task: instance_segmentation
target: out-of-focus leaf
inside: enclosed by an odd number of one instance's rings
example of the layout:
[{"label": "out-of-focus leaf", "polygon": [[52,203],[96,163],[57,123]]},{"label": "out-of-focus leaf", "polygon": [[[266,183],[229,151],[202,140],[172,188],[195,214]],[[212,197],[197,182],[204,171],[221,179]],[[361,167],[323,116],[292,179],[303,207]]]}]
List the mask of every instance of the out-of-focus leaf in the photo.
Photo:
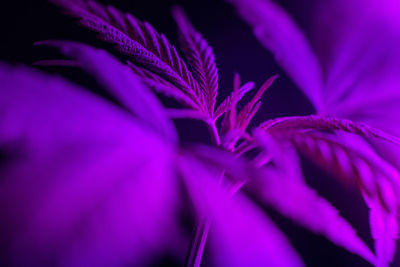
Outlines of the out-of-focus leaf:
[{"label": "out-of-focus leaf", "polygon": [[271,0],[226,0],[232,3],[245,21],[249,23],[260,42],[273,53],[277,61],[310,100],[318,110],[322,104],[322,76],[318,60],[311,48],[305,36],[296,24],[286,12]]},{"label": "out-of-focus leaf", "polygon": [[125,107],[136,116],[139,121],[148,126],[154,131],[168,139],[175,142],[177,141],[177,136],[172,122],[168,119],[162,106],[150,90],[140,82],[140,78],[135,75],[131,70],[105,51],[88,46],[83,44],[63,41],[45,41],[38,44],[56,47],[65,55],[74,59],[77,64],[95,77],[100,84]]},{"label": "out-of-focus leaf", "polygon": [[230,192],[220,185],[214,177],[218,176],[207,170],[205,166],[193,158],[187,157],[180,162],[180,168],[186,177],[185,181],[194,203],[199,213],[210,218],[211,222],[210,242],[209,246],[213,249],[211,257],[213,262],[216,266],[302,266],[304,265],[299,257],[286,238],[274,224],[269,220],[267,216],[245,197],[239,193],[232,198]]},{"label": "out-of-focus leaf", "polygon": [[174,147],[144,127],[128,113],[77,86],[58,77],[53,77],[22,67],[12,67],[0,64],[0,147],[7,157],[7,164],[0,166],[0,207],[2,218],[0,223],[1,247],[6,249],[1,252],[1,261],[7,265],[24,266],[143,266],[148,264],[157,256],[168,252],[170,247],[179,249],[178,229],[175,220],[176,195],[175,178],[172,166],[174,159]]},{"label": "out-of-focus leaf", "polygon": [[293,131],[322,130],[337,130],[349,133],[353,133],[365,137],[373,137],[384,140],[393,144],[400,145],[400,138],[399,138],[379,129],[373,127],[365,123],[334,117],[330,117],[314,115],[306,116],[283,117],[269,120],[261,123],[260,127],[261,129],[270,133],[278,132]]},{"label": "out-of-focus leaf", "polygon": [[262,174],[248,180],[246,188],[265,204],[274,208],[284,215],[306,228],[315,233],[323,235],[335,244],[344,248],[350,252],[358,255],[362,257],[373,264],[375,263],[375,257],[363,240],[356,234],[356,230],[341,216],[336,208],[305,183],[300,166],[299,160],[294,151],[283,143],[274,145],[273,141],[261,140],[265,138],[262,133],[257,133],[258,137],[263,144],[271,144],[265,149],[270,149],[274,154],[273,160],[274,164],[265,166],[260,170]]},{"label": "out-of-focus leaf", "polygon": [[376,154],[362,138],[353,135],[343,134],[336,138],[322,135],[307,133],[293,133],[288,137],[298,150],[319,165],[326,169],[331,173],[343,178],[345,182],[358,185],[370,210],[370,220],[372,236],[375,241],[375,250],[377,258],[376,266],[387,266],[393,259],[396,245],[395,243],[398,238],[398,227],[397,212],[399,203],[400,183],[398,170],[386,162]]},{"label": "out-of-focus leaf", "polygon": [[[193,153],[202,161],[210,166],[219,166],[219,171],[224,170],[225,178],[229,180],[223,183],[227,188],[227,193],[232,195],[237,193],[242,187],[255,198],[260,200],[260,202],[273,208],[300,225],[313,232],[324,236],[335,244],[344,248],[350,252],[358,255],[362,257],[373,264],[375,263],[375,256],[361,238],[356,234],[356,230],[342,217],[339,214],[338,210],[322,197],[318,195],[316,191],[307,186],[302,175],[299,161],[294,151],[288,148],[285,149],[278,144],[273,144],[274,140],[267,141],[262,133],[259,133],[257,137],[262,144],[262,149],[269,149],[268,154],[273,154],[273,161],[275,167],[269,166],[262,167],[258,163],[259,158],[252,164],[240,159],[235,159],[224,152],[215,150],[207,147],[196,147],[192,149]],[[263,167],[260,170],[255,168]],[[264,146],[268,144],[268,148]]]}]

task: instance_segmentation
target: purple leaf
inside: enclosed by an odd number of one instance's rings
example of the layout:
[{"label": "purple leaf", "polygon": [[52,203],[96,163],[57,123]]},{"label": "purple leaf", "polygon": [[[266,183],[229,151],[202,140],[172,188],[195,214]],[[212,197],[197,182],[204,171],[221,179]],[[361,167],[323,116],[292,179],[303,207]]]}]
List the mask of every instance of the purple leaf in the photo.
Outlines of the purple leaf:
[{"label": "purple leaf", "polygon": [[[384,190],[379,188],[379,184],[375,176],[385,177],[400,194],[400,175],[396,169],[381,158],[370,148],[365,143],[365,141],[354,136],[341,135],[335,138],[333,136],[311,133],[291,133],[287,136],[299,151],[307,156],[321,166],[340,177],[347,183],[352,180],[358,179],[354,182],[349,183],[359,185],[364,193],[369,196],[378,195],[382,195]],[[392,203],[382,203],[387,209],[391,209]],[[381,196],[380,199],[385,201],[385,198]]]},{"label": "purple leaf", "polygon": [[399,233],[399,229],[398,216],[396,215],[396,211],[388,211],[381,206],[380,200],[372,198],[366,196],[364,197],[370,209],[370,222],[372,235],[375,241],[375,247],[377,258],[376,267],[387,267],[393,259],[396,251],[396,240],[398,240]]},{"label": "purple leaf", "polygon": [[182,9],[176,6],[173,10],[173,14],[178,26],[180,34],[180,40],[182,49],[184,52],[193,71],[195,77],[199,84],[203,94],[205,103],[203,103],[210,116],[213,116],[215,107],[218,87],[218,70],[216,66],[215,59],[212,49],[201,35],[201,34],[194,29],[186,15]]},{"label": "purple leaf", "polygon": [[253,97],[239,113],[237,117],[236,123],[236,127],[243,130],[247,128],[248,125],[258,110],[261,104],[261,97],[270,87],[277,78],[279,76],[275,75],[274,75],[265,82],[256,93]]},{"label": "purple leaf", "polygon": [[186,185],[193,199],[194,204],[199,213],[210,218],[211,222],[210,243],[213,253],[211,256],[212,262],[217,266],[303,266],[301,259],[290,245],[288,241],[276,226],[257,207],[241,194],[237,195],[233,198],[230,198],[230,193],[226,192],[224,188],[219,186],[216,178],[214,180],[212,172],[207,171],[206,167],[192,158],[186,157],[186,161],[181,161],[181,171],[187,179],[185,179]]},{"label": "purple leaf", "polygon": [[167,117],[165,112],[161,104],[148,88],[141,83],[139,77],[131,72],[131,70],[105,51],[91,47],[87,45],[77,43],[62,41],[43,41],[36,44],[45,45],[56,47],[65,55],[71,58],[82,68],[94,76],[103,87],[144,124],[150,127],[153,131],[158,133],[170,140],[176,142],[177,138],[173,124]]},{"label": "purple leaf", "polygon": [[176,191],[172,166],[174,150],[173,146],[146,129],[128,113],[79,87],[58,77],[49,76],[23,67],[11,67],[0,63],[0,145],[8,157],[9,162],[1,168],[0,207],[2,218],[0,230],[2,247],[7,248],[2,255],[11,266],[42,266],[46,265],[71,266],[94,266],[98,265],[121,266],[125,265],[142,266],[150,264],[156,255],[172,252],[169,248],[181,248],[179,231],[174,220],[176,197]]},{"label": "purple leaf", "polygon": [[[329,103],[325,111],[330,114],[368,123],[373,126],[384,130],[396,136],[400,136],[400,128],[397,123],[400,103],[399,89],[400,40],[399,36],[400,30],[398,16],[394,15],[399,13],[400,7],[398,1],[386,0],[377,2],[372,0],[362,1],[357,0],[347,1],[329,1],[324,5],[319,5],[314,17],[321,24],[314,32],[315,45],[321,54],[327,55],[325,66],[327,79],[326,97]],[[379,154],[399,168],[400,164],[397,148],[377,140],[373,140],[374,147]]]},{"label": "purple leaf", "polygon": [[308,116],[286,117],[273,119],[263,122],[259,127],[263,130],[271,133],[274,132],[300,130],[304,131],[307,130],[338,130],[359,135],[365,137],[373,137],[384,140],[393,144],[400,145],[400,139],[381,130],[374,128],[366,123],[356,122],[350,120],[333,117],[329,117],[314,115]]},{"label": "purple leaf", "polygon": [[398,238],[398,231],[397,208],[399,204],[400,182],[400,175],[397,170],[385,162],[368,147],[362,139],[354,136],[349,136],[341,135],[340,138],[333,139],[326,136],[307,133],[293,133],[289,138],[293,142],[297,149],[322,167],[342,178],[345,182],[359,185],[364,198],[370,209],[370,217],[372,236],[375,241],[375,247],[377,258],[377,262],[376,266],[387,266],[393,260],[395,248],[395,242]]},{"label": "purple leaf", "polygon": [[144,82],[147,86],[151,88],[155,91],[166,96],[174,99],[183,105],[190,108],[194,110],[198,109],[197,104],[189,97],[183,92],[179,90],[171,83],[167,81],[161,77],[147,70],[135,65],[129,61],[127,63],[134,73],[141,77]]},{"label": "purple leaf", "polygon": [[[132,57],[135,63],[159,76],[174,85],[174,90],[180,90],[195,103],[201,109],[201,95],[198,83],[194,78],[184,62],[179,56],[175,49],[164,36],[157,33],[151,25],[146,22],[141,22],[129,14],[126,14],[110,6],[105,7],[91,0],[51,0],[52,2],[61,7],[69,14],[79,19],[81,24],[86,27],[99,33],[100,37],[105,40],[114,43],[121,52]],[[175,96],[174,91],[168,95]]]},{"label": "purple leaf", "polygon": [[315,107],[319,110],[323,103],[322,94],[322,75],[318,60],[311,48],[305,36],[288,14],[274,2],[269,0],[226,0],[233,4],[242,17],[253,29],[256,36],[263,45],[274,54],[277,61],[310,100]]},{"label": "purple leaf", "polygon": [[[397,68],[400,58],[398,44],[400,40],[398,36],[399,30],[399,19],[395,16],[400,10],[399,4],[391,0],[386,0],[378,2],[371,0],[363,1],[355,0],[347,1],[340,0],[336,1],[326,1],[322,4],[318,3],[311,17],[318,22],[318,27],[311,29],[311,37],[324,65],[326,80],[326,112],[335,112],[338,107],[345,103],[357,102],[367,99],[372,99],[381,94],[390,91],[396,94],[394,89],[382,88],[381,82],[385,82],[388,76]],[[377,82],[379,86],[372,85]],[[381,38],[376,38],[377,34]]]},{"label": "purple leaf", "polygon": [[229,96],[224,99],[222,103],[218,106],[214,114],[214,119],[217,119],[231,108],[232,103],[236,103],[233,105],[235,109],[236,108],[236,104],[242,99],[247,92],[251,91],[254,87],[254,83],[252,82],[248,82],[244,84],[237,90],[239,92],[235,93],[234,90]]},{"label": "purple leaf", "polygon": [[343,218],[339,214],[336,208],[318,194],[306,184],[302,175],[298,158],[293,151],[287,148],[285,149],[280,145],[266,140],[265,134],[259,133],[257,138],[262,148],[266,150],[267,154],[273,154],[273,160],[276,167],[267,166],[256,170],[266,164],[260,165],[258,157],[252,167],[248,162],[241,160],[237,160],[221,151],[213,150],[207,147],[197,147],[192,150],[197,157],[205,164],[220,167],[214,171],[225,170],[225,183],[227,187],[227,193],[232,194],[237,193],[243,185],[248,193],[249,193],[266,205],[270,206],[300,225],[317,234],[323,235],[335,244],[344,248],[350,252],[359,255],[371,263],[375,263],[375,257],[366,244],[358,237],[354,228]]},{"label": "purple leaf", "polygon": [[[234,74],[233,86],[233,90],[230,96],[228,96],[226,100],[221,104],[222,107],[226,106],[225,110],[226,109],[222,124],[222,132],[226,134],[228,134],[236,129],[237,109],[237,105],[240,99],[241,92],[240,88],[241,80],[240,82],[240,77],[238,73]],[[219,108],[219,106],[217,110],[218,112]],[[234,142],[233,145],[234,147]]]},{"label": "purple leaf", "polygon": [[240,77],[237,73],[234,78],[234,88],[232,94],[226,98],[217,111],[222,107],[226,110],[222,124],[222,131],[224,135],[223,137],[225,140],[224,146],[229,150],[233,150],[240,137],[244,137],[246,134],[246,129],[261,105],[261,97],[277,78],[277,75],[270,78],[263,84],[248,103],[237,113],[237,105],[240,100],[248,90],[252,89],[253,85],[252,83],[247,83],[240,87]]},{"label": "purple leaf", "polygon": [[336,208],[326,200],[319,195],[305,183],[300,166],[299,160],[294,151],[289,148],[284,148],[283,143],[275,144],[265,140],[266,136],[262,133],[258,133],[257,135],[261,142],[269,146],[261,145],[270,154],[270,150],[274,151],[273,161],[275,167],[268,165],[261,169],[262,174],[249,180],[246,188],[264,203],[273,207],[281,213],[314,233],[323,235],[335,244],[344,248],[350,252],[358,255],[362,257],[373,264],[375,261],[375,257],[368,247],[356,233],[355,229],[343,218],[339,214]]}]

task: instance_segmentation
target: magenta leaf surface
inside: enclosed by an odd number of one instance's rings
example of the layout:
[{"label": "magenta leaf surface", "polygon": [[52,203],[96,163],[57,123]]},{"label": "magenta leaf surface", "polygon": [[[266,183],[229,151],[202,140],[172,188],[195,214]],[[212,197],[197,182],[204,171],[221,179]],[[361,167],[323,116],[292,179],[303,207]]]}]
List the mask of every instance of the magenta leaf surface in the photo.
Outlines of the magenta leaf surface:
[{"label": "magenta leaf surface", "polygon": [[318,59],[311,48],[304,34],[296,24],[284,10],[272,1],[268,0],[226,0],[235,6],[243,19],[251,25],[256,36],[263,45],[273,53],[277,61],[299,87],[303,90],[304,94],[308,97],[317,109],[322,105],[322,74]]},{"label": "magenta leaf surface", "polygon": [[130,264],[141,266],[149,264],[155,254],[163,254],[171,242],[178,242],[178,237],[173,241],[164,232],[178,233],[174,219],[176,192],[172,167],[174,147],[142,126],[140,122],[125,111],[63,79],[46,75],[23,67],[12,67],[0,64],[1,95],[0,144],[9,146],[8,152],[19,152],[16,156],[10,155],[10,163],[1,169],[2,183],[0,193],[2,220],[1,226],[2,243],[7,249],[8,262],[17,265],[46,265],[50,262],[65,266],[123,265]]},{"label": "magenta leaf surface", "polygon": [[187,160],[182,164],[181,169],[185,176],[191,178],[186,180],[186,185],[191,193],[193,200],[195,206],[199,212],[211,218],[214,227],[210,235],[211,245],[215,255],[212,256],[216,266],[226,265],[233,266],[243,266],[247,264],[254,266],[304,266],[300,258],[291,246],[286,238],[261,210],[260,210],[245,197],[241,195],[236,195],[232,200],[230,192],[225,189],[218,186],[218,181],[213,178],[211,173],[198,162],[187,156]]},{"label": "magenta leaf surface", "polygon": [[[273,216],[271,208],[299,225],[377,267],[389,267],[394,259],[399,235],[400,201],[400,128],[398,124],[400,101],[399,87],[400,81],[400,4],[393,0],[328,0],[301,7],[302,13],[290,8],[290,15],[273,0],[228,0],[251,27],[261,44],[271,52],[278,64],[309,99],[317,112],[311,115],[271,118],[253,129],[251,123],[261,106],[261,99],[279,75],[270,76],[253,94],[254,82],[242,83],[239,74],[234,73],[232,91],[218,104],[219,75],[212,47],[194,27],[183,10],[176,6],[171,11],[178,27],[180,45],[185,59],[181,58],[174,46],[148,23],[118,9],[92,0],[49,0],[64,12],[78,20],[81,25],[97,33],[99,38],[113,44],[120,53],[120,60],[103,50],[72,41],[42,41],[35,44],[56,48],[64,58],[37,61],[34,65],[47,66],[78,67],[90,74],[103,91],[101,96],[63,79],[28,68],[0,63],[0,237],[0,262],[13,266],[150,266],[170,263],[190,267],[215,266],[305,266],[295,247],[300,246],[293,238],[294,246],[279,228],[281,218]],[[342,217],[341,211],[305,182],[307,168],[320,167],[346,185],[356,187],[369,210],[370,237],[374,244],[369,247],[348,218]],[[189,124],[171,119],[195,119],[208,129],[209,136],[203,138],[212,144],[187,144],[191,130]],[[316,166],[301,165],[303,159],[312,161]]]},{"label": "magenta leaf surface", "polygon": [[215,59],[212,49],[201,35],[201,34],[194,29],[186,15],[182,9],[176,6],[173,10],[173,14],[178,25],[182,50],[184,51],[192,69],[195,77],[199,84],[202,91],[204,104],[208,111],[210,116],[214,116],[214,112],[218,87],[218,70],[216,66]]},{"label": "magenta leaf surface", "polygon": [[[179,90],[189,98],[190,98],[196,108],[202,109],[201,102],[202,95],[198,83],[188,69],[185,63],[179,56],[175,48],[169,42],[164,35],[159,34],[149,23],[140,21],[131,15],[122,12],[111,6],[103,6],[91,0],[74,0],[70,1],[62,0],[52,0],[52,2],[61,7],[69,14],[79,19],[80,24],[99,33],[100,37],[104,40],[115,44],[118,50],[132,58],[134,63],[155,74],[164,80],[161,85],[165,91],[165,82],[168,82],[174,86],[168,88],[172,92],[167,94],[174,97],[177,93],[173,92]],[[145,75],[143,76],[148,79],[150,77]]]},{"label": "magenta leaf surface", "polygon": [[140,77],[134,74],[131,70],[105,51],[91,47],[87,45],[77,43],[62,41],[44,41],[37,44],[56,47],[65,55],[73,59],[76,64],[97,78],[99,83],[103,85],[103,87],[144,124],[149,126],[153,131],[158,133],[168,139],[175,142],[177,141],[176,133],[171,121],[168,119],[165,111],[161,104],[148,88],[140,81]]}]

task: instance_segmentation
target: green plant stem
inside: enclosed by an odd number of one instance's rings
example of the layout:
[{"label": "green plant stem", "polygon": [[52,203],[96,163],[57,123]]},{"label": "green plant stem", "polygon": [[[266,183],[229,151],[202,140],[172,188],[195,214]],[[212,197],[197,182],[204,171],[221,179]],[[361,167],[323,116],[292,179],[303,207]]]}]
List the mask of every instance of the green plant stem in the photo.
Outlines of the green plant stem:
[{"label": "green plant stem", "polygon": [[[200,267],[205,247],[210,229],[211,225],[210,219],[206,217],[200,219],[195,229],[195,235],[191,242],[189,250],[186,261],[186,267]],[[218,131],[216,127],[215,122],[209,122],[207,124],[213,144],[216,146],[221,146],[221,140]],[[222,183],[224,172],[221,175],[220,183]]]}]

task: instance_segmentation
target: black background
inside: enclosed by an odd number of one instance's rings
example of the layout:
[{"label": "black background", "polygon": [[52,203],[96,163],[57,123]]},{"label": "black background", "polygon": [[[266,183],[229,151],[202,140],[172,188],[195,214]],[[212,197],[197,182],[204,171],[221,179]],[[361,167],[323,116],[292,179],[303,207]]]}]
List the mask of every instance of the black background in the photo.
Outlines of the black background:
[{"label": "black background", "polygon": [[[263,98],[262,108],[255,118],[255,124],[267,119],[279,116],[312,114],[313,109],[307,100],[276,64],[272,56],[255,39],[250,28],[240,20],[231,7],[222,0],[204,0],[200,1],[180,0],[146,0],[142,1],[128,0],[99,0],[100,3],[111,4],[118,8],[131,13],[141,19],[149,21],[159,32],[165,33],[171,42],[177,44],[175,25],[170,13],[171,5],[180,4],[185,8],[194,25],[208,41],[215,53],[220,76],[220,88],[219,101],[228,94],[232,86],[233,72],[239,72],[244,81],[254,81],[258,87],[269,77],[279,73],[279,78]],[[8,1],[7,6],[1,3],[1,27],[0,60],[12,63],[30,65],[36,60],[56,58],[57,53],[47,48],[32,47],[33,43],[38,40],[57,39],[76,40],[107,48],[111,47],[102,43],[95,38],[95,34],[76,25],[74,20],[63,15],[54,7],[45,0],[31,1]],[[307,266],[369,266],[365,261],[332,244],[324,238],[310,233],[271,210],[267,210],[268,214],[279,224],[303,258]],[[358,231],[362,238],[372,247],[372,241],[369,234],[367,210],[356,190],[343,188],[329,175],[305,163],[304,171],[307,181],[336,206],[340,209],[342,215],[348,219]],[[181,139],[185,142],[206,142],[207,130],[201,125],[195,122],[184,121],[178,123]],[[59,73],[96,91],[96,83],[79,71],[59,68],[48,68],[42,70]],[[293,14],[300,25],[306,27],[308,22],[298,15],[300,8],[304,8],[303,12],[307,12],[306,4],[311,4],[312,0],[301,1],[283,0],[279,2]]]}]

